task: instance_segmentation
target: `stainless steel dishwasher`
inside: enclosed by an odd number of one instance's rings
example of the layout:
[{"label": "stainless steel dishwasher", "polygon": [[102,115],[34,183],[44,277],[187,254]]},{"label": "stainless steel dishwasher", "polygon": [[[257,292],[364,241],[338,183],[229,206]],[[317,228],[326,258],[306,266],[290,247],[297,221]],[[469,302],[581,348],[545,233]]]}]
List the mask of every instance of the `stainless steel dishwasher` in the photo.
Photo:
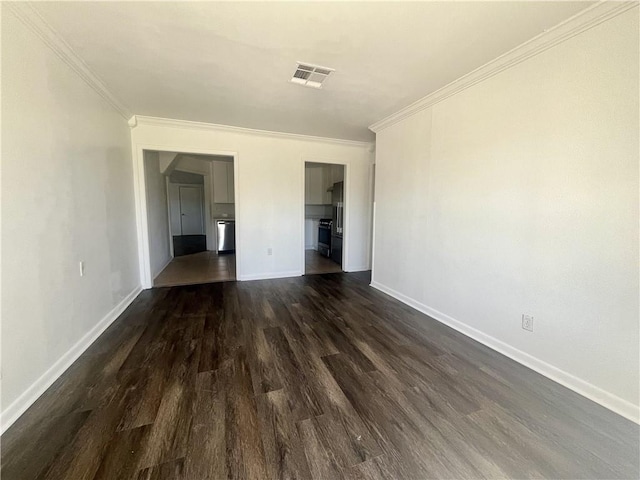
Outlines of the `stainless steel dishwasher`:
[{"label": "stainless steel dishwasher", "polygon": [[217,236],[217,253],[227,253],[235,251],[235,220],[216,220]]}]

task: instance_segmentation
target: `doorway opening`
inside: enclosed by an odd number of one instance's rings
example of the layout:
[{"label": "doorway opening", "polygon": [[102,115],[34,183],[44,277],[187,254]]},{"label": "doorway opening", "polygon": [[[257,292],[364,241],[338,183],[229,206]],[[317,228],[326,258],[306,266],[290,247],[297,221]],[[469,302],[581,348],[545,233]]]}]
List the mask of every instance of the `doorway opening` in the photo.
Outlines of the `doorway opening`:
[{"label": "doorway opening", "polygon": [[305,226],[304,243],[305,275],[315,274],[334,273],[343,271],[344,244],[345,169],[345,165],[327,163],[305,162],[304,205]]},{"label": "doorway opening", "polygon": [[147,219],[151,279],[154,287],[183,285],[236,280],[234,156],[210,155],[143,150],[146,195]]},{"label": "doorway opening", "polygon": [[174,170],[168,177],[168,208],[170,220],[170,227],[173,246],[173,256],[177,257],[207,251],[205,220],[204,175],[196,174],[178,170]]}]

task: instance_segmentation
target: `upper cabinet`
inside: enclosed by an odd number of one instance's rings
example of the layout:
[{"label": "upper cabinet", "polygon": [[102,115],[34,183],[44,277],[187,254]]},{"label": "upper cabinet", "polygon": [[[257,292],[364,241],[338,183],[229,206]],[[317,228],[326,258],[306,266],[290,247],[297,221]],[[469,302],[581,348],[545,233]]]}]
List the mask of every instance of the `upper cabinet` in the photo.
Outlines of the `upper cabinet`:
[{"label": "upper cabinet", "polygon": [[312,205],[320,205],[325,204],[325,192],[326,190],[324,178],[324,167],[307,167],[305,171],[305,204]]},{"label": "upper cabinet", "polygon": [[323,191],[323,203],[326,205],[330,205],[332,202],[332,194],[330,189],[333,184],[332,179],[331,166],[327,165],[323,167],[323,173],[322,177],[323,185],[322,187]]},{"label": "upper cabinet", "polygon": [[307,166],[305,170],[305,204],[310,205],[330,205],[332,201],[331,188],[333,184],[344,180],[344,165],[339,165],[326,164],[322,165]]},{"label": "upper cabinet", "polygon": [[232,162],[218,161],[213,161],[213,191],[214,203],[234,203],[234,170]]},{"label": "upper cabinet", "polygon": [[330,166],[330,175],[331,177],[330,186],[338,182],[344,181],[344,165],[335,165],[335,164]]}]

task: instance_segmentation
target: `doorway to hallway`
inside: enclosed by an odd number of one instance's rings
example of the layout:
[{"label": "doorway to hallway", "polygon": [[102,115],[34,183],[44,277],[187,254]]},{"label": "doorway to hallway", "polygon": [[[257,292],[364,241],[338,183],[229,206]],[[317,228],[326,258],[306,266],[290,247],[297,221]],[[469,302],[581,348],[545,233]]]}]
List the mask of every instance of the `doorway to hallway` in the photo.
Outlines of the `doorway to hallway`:
[{"label": "doorway to hallway", "polygon": [[[148,228],[151,286],[159,287],[236,280],[236,273],[234,156],[202,155],[173,152],[144,151],[145,183],[147,202],[147,224]],[[227,228],[221,229],[221,223]]]}]

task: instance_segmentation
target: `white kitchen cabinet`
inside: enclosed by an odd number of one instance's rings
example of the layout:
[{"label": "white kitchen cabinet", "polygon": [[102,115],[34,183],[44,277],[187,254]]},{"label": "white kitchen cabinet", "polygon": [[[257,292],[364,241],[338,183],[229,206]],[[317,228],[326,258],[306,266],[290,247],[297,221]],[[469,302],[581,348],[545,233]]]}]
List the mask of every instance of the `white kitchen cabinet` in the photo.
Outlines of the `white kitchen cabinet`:
[{"label": "white kitchen cabinet", "polygon": [[344,165],[339,165],[325,164],[320,166],[306,167],[305,174],[305,204],[310,205],[330,205],[332,202],[332,195],[329,189],[336,183],[344,180]]},{"label": "white kitchen cabinet", "polygon": [[338,182],[344,181],[344,166],[342,165],[331,165],[331,173],[330,171],[331,179],[331,185]]},{"label": "white kitchen cabinet", "polygon": [[325,185],[324,190],[324,204],[332,204],[332,193],[330,189],[332,188],[334,184],[339,182],[344,181],[344,165],[338,165],[328,164],[324,169],[324,181]]},{"label": "white kitchen cabinet", "polygon": [[214,203],[234,203],[234,171],[232,162],[217,161],[213,161],[213,191]]},{"label": "white kitchen cabinet", "polygon": [[323,177],[323,167],[307,167],[305,171],[305,204],[310,205],[320,205],[325,204],[325,197],[324,193],[326,189]]},{"label": "white kitchen cabinet", "polygon": [[332,194],[330,190],[329,190],[333,185],[331,173],[331,165],[326,165],[323,169],[323,195],[324,201],[322,202],[326,205],[332,204]]}]

